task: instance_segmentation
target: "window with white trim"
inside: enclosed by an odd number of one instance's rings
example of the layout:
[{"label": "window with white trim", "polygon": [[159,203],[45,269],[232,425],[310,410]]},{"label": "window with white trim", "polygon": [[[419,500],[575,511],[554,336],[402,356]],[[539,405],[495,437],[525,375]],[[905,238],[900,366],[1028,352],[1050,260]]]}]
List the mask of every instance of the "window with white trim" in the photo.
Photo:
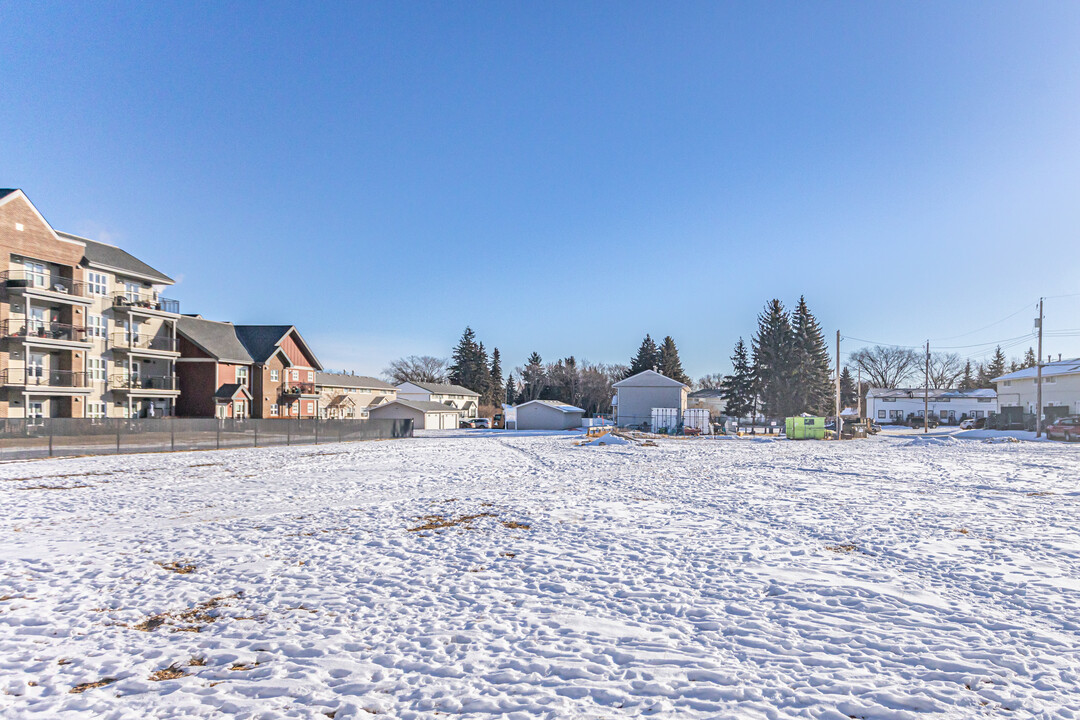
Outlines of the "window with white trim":
[{"label": "window with white trim", "polygon": [[290,414],[293,415],[297,415],[298,413],[298,407],[299,403],[293,403],[289,404],[290,410]]},{"label": "window with white trim", "polygon": [[248,367],[237,367],[235,371],[237,383],[247,387],[248,383]]},{"label": "window with white trim", "polygon": [[313,414],[314,410],[314,404],[311,402],[307,402],[306,407],[306,413],[310,415]]},{"label": "window with white trim", "polygon": [[878,419],[885,419],[886,417],[886,411],[884,410],[878,410]]},{"label": "window with white trim", "polygon": [[[87,370],[92,381],[105,381],[107,374],[107,361],[103,358],[87,358]],[[100,417],[104,417],[103,413]]]},{"label": "window with white trim", "polygon": [[299,371],[297,370],[292,370],[291,373],[291,379],[294,381],[299,381]]},{"label": "window with white trim", "polygon": [[271,404],[270,409],[270,417],[278,417],[279,413],[279,407],[277,403]]},{"label": "window with white trim", "polygon": [[279,382],[279,371],[276,369],[270,369],[270,380],[273,382]]},{"label": "window with white trim", "polygon": [[87,315],[87,333],[88,337],[97,338],[105,338],[107,335],[108,320],[103,315]]},{"label": "window with white trim", "polygon": [[315,378],[315,373],[312,371],[308,371],[307,376],[307,381],[310,382],[314,382]]},{"label": "window with white trim", "polygon": [[23,266],[26,274],[26,278],[29,282],[30,286],[38,288],[43,288],[47,286],[47,268],[43,263],[27,260],[23,260]]},{"label": "window with white trim", "polygon": [[93,419],[104,419],[106,416],[106,404],[104,403],[93,402],[87,404],[87,417]]},{"label": "window with white trim", "polygon": [[246,401],[235,401],[234,406],[234,418],[242,418],[246,417]]},{"label": "window with white trim", "polygon": [[108,276],[102,273],[92,272],[88,272],[86,276],[88,292],[92,295],[96,295],[103,296],[108,294]]}]

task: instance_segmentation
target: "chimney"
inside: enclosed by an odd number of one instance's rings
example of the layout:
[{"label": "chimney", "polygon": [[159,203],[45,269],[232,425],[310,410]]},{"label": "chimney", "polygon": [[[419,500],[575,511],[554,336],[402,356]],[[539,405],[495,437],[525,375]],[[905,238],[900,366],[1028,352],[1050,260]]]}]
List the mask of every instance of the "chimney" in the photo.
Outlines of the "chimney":
[{"label": "chimney", "polygon": [[1061,362],[1062,358],[1062,354],[1060,353],[1059,352],[1058,361],[1059,362]]}]

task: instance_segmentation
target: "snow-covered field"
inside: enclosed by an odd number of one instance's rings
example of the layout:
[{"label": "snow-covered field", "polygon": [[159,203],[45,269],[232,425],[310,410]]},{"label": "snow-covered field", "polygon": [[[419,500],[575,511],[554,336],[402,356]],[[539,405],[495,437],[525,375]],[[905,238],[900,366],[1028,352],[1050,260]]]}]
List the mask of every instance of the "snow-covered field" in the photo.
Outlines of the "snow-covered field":
[{"label": "snow-covered field", "polygon": [[389,717],[630,718],[1080,718],[1080,447],[1056,444],[880,436],[850,443],[707,439],[660,441],[657,446],[575,447],[571,435],[454,434],[388,442],[27,462],[0,466],[0,713],[3,718]]}]

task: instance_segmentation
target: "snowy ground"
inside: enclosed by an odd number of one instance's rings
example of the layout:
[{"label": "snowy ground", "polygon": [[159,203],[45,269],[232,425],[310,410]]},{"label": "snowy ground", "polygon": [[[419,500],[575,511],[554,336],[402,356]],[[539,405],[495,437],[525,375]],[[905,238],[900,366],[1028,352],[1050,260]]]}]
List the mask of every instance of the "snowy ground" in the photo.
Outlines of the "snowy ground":
[{"label": "snowy ground", "polygon": [[660,441],[656,447],[577,447],[568,435],[456,433],[389,442],[28,462],[0,465],[0,718],[323,717],[612,718],[1080,718],[1080,446],[897,436],[845,443],[718,439]]}]

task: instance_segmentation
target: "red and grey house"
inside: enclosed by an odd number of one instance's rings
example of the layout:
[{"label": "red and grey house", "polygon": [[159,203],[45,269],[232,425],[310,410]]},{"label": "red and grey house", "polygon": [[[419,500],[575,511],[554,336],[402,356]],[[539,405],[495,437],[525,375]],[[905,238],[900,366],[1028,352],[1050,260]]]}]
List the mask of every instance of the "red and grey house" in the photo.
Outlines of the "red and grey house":
[{"label": "red and grey house", "polygon": [[207,320],[194,315],[179,318],[177,329],[181,357],[176,361],[181,392],[177,405],[178,415],[192,417],[317,418],[320,411],[315,376],[323,367],[294,326],[237,325]]}]

